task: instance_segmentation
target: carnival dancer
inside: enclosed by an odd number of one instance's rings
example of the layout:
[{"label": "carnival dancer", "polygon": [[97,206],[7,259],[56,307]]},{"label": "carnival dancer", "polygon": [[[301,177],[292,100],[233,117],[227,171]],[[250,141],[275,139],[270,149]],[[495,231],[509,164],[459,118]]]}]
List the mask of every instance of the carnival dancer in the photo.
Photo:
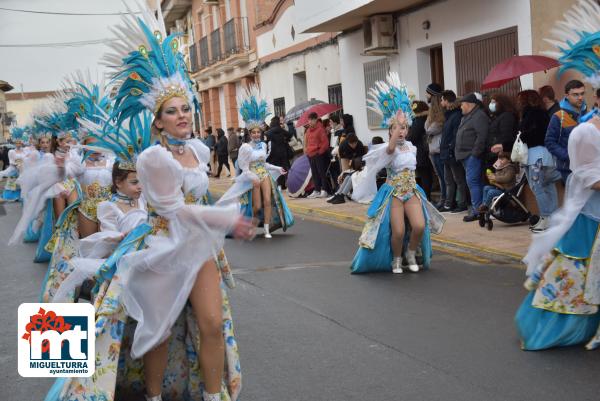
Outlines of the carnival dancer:
[{"label": "carnival dancer", "polygon": [[[27,170],[35,169],[35,166],[45,158],[52,157],[51,151],[52,145],[52,137],[50,133],[46,132],[45,128],[38,124],[35,124],[29,128],[31,140],[35,147],[35,150],[29,152],[24,161],[22,177],[27,174]],[[42,211],[36,216],[31,221],[24,236],[23,241],[27,243],[38,242],[43,232],[42,245],[38,246],[38,250],[43,248],[49,239],[49,235],[52,229],[51,224],[46,224],[47,211]],[[16,180],[21,187],[22,193],[22,197],[25,198],[25,188],[21,184],[22,178]],[[37,257],[38,252],[36,250],[36,257],[34,262]],[[47,228],[44,233],[43,228]]]},{"label": "carnival dancer", "polygon": [[[533,234],[533,241],[524,261],[527,265],[527,280],[524,286],[530,291],[517,312],[515,319],[524,350],[540,350],[554,347],[574,345],[588,342],[598,330],[600,319],[598,308],[600,304],[600,238],[598,234],[600,225],[600,143],[600,120],[596,116],[591,123],[584,123],[575,128],[570,135],[568,149],[572,173],[567,182],[564,205],[550,218],[550,227],[546,232]],[[600,336],[589,344],[587,348],[594,348],[600,345]]]},{"label": "carnival dancer", "polygon": [[[524,261],[527,265],[526,289],[530,291],[518,310],[515,319],[523,350],[536,350],[587,343],[586,348],[593,349],[600,345],[600,335],[596,334],[600,321],[598,307],[600,303],[600,240],[597,232],[600,227],[600,146],[600,121],[595,117],[588,123],[583,123],[573,129],[568,137],[567,153],[572,173],[567,180],[565,198],[562,207],[550,217],[549,229],[542,233],[536,233]],[[557,58],[561,65],[559,74],[570,68],[579,71],[594,88],[600,87],[600,63],[598,59],[598,32],[600,28],[600,7],[595,1],[583,0],[573,6],[552,32],[554,36],[552,42],[556,47],[556,51],[546,52],[549,56]],[[585,122],[598,112],[593,112],[580,119]]]},{"label": "carnival dancer", "polygon": [[216,258],[223,245],[225,234],[231,232],[237,237],[250,238],[254,231],[253,225],[239,214],[239,205],[214,207],[200,205],[208,185],[203,159],[206,148],[197,140],[188,140],[192,129],[192,108],[196,103],[183,57],[179,52],[176,35],[167,36],[159,6],[157,19],[150,10],[144,8],[139,16],[134,13],[123,16],[125,25],[116,30],[119,39],[113,44],[114,53],[106,58],[112,66],[121,66],[114,79],[122,81],[115,99],[114,117],[118,128],[127,120],[148,108],[154,115],[154,126],[161,131],[162,144],[148,148],[137,158],[136,169],[148,207],[153,234],[146,237],[144,249],[126,254],[119,259],[118,268],[125,272],[121,300],[128,316],[138,321],[131,347],[131,357],[143,362],[143,377],[127,388],[135,392],[144,387],[148,400],[173,399],[201,399],[208,401],[236,399],[239,393],[241,376],[229,310],[224,298]]},{"label": "carnival dancer", "polygon": [[240,104],[240,113],[250,134],[251,143],[245,143],[239,148],[237,164],[243,173],[234,180],[239,183],[252,181],[252,188],[242,195],[240,200],[242,205],[242,213],[247,216],[257,218],[263,226],[265,239],[272,238],[271,232],[279,228],[285,231],[294,224],[294,218],[286,203],[281,191],[276,182],[279,176],[288,172],[284,169],[266,162],[267,156],[267,144],[261,141],[262,133],[261,126],[269,113],[267,101],[261,95],[258,86],[252,85],[246,89],[238,100]]},{"label": "carnival dancer", "polygon": [[17,182],[20,172],[22,171],[24,160],[28,153],[25,149],[24,145],[27,140],[24,129],[20,127],[15,127],[11,129],[10,138],[15,147],[8,151],[9,167],[0,172],[0,177],[5,177],[7,178],[2,195],[2,200],[16,202],[21,201],[21,189]]},{"label": "carnival dancer", "polygon": [[[389,128],[389,143],[374,146],[370,152],[363,158],[366,163],[365,169],[369,179],[364,178],[354,190],[353,195],[360,199],[368,198],[376,193],[367,214],[368,219],[359,240],[359,247],[351,266],[352,273],[362,273],[378,271],[391,271],[402,274],[403,254],[410,271],[417,272],[421,269],[417,261],[417,252],[422,258],[422,266],[427,269],[430,264],[431,252],[430,232],[431,224],[443,221],[439,214],[433,215],[435,208],[427,202],[424,192],[417,185],[415,180],[416,158],[416,149],[406,138],[413,116],[412,103],[405,86],[401,84],[398,75],[392,72],[387,76],[387,82],[380,81],[369,92],[368,107],[383,117],[382,126]],[[387,180],[377,192],[376,184],[376,175],[384,167],[387,171]],[[410,230],[405,227],[406,219],[410,225]]]}]

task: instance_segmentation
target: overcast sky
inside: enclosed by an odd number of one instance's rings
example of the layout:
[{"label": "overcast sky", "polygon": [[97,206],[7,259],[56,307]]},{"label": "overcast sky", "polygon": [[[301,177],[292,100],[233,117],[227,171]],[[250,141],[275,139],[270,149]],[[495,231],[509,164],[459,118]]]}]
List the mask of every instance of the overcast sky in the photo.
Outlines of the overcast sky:
[{"label": "overcast sky", "polygon": [[[104,67],[98,64],[107,47],[102,44],[77,47],[45,48],[21,47],[17,48],[0,47],[0,79],[8,82],[15,88],[12,93],[23,90],[27,92],[53,90],[58,89],[64,76],[78,69],[85,70],[89,68],[93,76],[104,73]],[[82,41],[103,39],[112,37],[107,27],[116,24],[120,20],[120,16],[72,16],[33,14],[0,10],[0,45],[30,44]],[[84,13],[101,13],[124,12],[125,8],[121,0],[0,0],[0,7],[41,11]]]}]

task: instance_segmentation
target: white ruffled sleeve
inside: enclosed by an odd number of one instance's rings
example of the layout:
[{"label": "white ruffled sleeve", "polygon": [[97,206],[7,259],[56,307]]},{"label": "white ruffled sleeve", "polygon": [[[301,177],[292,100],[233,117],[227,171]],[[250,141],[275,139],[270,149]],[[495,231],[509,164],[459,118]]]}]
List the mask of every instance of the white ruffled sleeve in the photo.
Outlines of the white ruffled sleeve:
[{"label": "white ruffled sleeve", "polygon": [[199,159],[199,162],[205,165],[209,163],[210,159],[210,150],[203,142],[198,139],[194,139],[188,140],[186,143],[194,149]]},{"label": "white ruffled sleeve", "polygon": [[360,175],[360,180],[353,181],[353,188],[352,199],[362,203],[370,202],[374,197],[377,192],[376,177],[378,172],[387,166],[393,161],[394,153],[390,154],[387,153],[388,143],[376,145],[363,157],[366,165]]},{"label": "white ruffled sleeve", "polygon": [[67,155],[65,160],[64,167],[66,176],[70,178],[75,178],[80,176],[84,173],[85,169],[84,164],[82,157],[73,150],[71,150]]},{"label": "white ruffled sleeve", "polygon": [[15,150],[14,149],[10,149],[8,153],[9,164],[11,165],[15,165],[17,159],[17,155]]},{"label": "white ruffled sleeve", "polygon": [[100,231],[80,240],[80,254],[81,258],[89,258],[98,259],[108,257],[114,250],[123,237],[123,235],[118,228],[118,222],[119,218],[122,213],[114,202],[105,201],[98,204],[97,213],[100,224]]}]

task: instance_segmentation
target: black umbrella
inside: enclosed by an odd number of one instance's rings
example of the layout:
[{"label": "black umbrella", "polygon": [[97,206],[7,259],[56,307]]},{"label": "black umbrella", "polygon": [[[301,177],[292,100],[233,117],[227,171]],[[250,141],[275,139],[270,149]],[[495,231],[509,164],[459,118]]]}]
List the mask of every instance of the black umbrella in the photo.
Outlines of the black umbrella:
[{"label": "black umbrella", "polygon": [[286,122],[295,120],[299,119],[302,114],[307,110],[313,106],[317,104],[321,104],[326,102],[314,99],[311,99],[307,101],[293,107],[287,112],[284,119]]}]

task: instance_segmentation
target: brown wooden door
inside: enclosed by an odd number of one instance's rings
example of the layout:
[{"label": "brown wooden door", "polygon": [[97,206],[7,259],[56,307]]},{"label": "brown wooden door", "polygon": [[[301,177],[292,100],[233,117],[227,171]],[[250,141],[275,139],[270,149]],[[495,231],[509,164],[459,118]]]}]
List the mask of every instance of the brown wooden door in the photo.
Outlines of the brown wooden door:
[{"label": "brown wooden door", "polygon": [[442,88],[445,88],[444,82],[443,63],[443,59],[442,46],[438,46],[430,49],[430,62],[432,82],[440,84]]},{"label": "brown wooden door", "polygon": [[[483,81],[493,67],[500,62],[514,55],[518,54],[518,38],[517,27],[513,27],[503,30],[455,42],[455,52],[457,83],[457,91],[460,96],[470,92],[477,91],[481,91],[481,86]],[[517,78],[497,89],[483,91],[486,92],[501,92],[514,97],[520,91],[520,83]]]}]

